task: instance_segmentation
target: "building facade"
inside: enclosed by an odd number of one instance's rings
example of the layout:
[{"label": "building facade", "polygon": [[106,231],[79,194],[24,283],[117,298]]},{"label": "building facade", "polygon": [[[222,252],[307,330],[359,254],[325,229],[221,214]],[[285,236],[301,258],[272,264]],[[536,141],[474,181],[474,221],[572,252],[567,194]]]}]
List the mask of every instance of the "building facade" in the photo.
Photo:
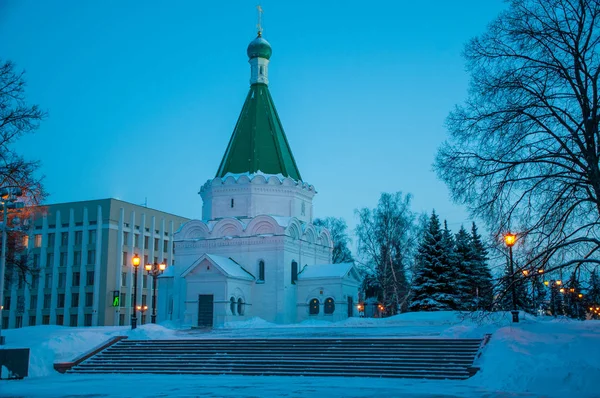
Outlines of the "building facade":
[{"label": "building facade", "polygon": [[24,278],[16,273],[7,273],[4,288],[4,308],[2,312],[2,328],[14,328],[44,324],[74,326],[130,325],[133,296],[133,268],[130,261],[136,253],[143,259],[138,274],[138,304],[149,305],[145,315],[138,314],[138,324],[149,322],[152,309],[151,291],[152,281],[142,267],[146,263],[165,261],[168,266],[173,266],[174,260],[173,245],[173,234],[189,219],[114,199],[106,199],[48,205],[34,213],[26,236],[28,263],[36,271]]},{"label": "building facade", "polygon": [[314,186],[303,181],[288,142],[268,88],[268,66],[272,51],[270,45],[260,33],[247,49],[251,70],[250,89],[216,176],[201,187],[200,194],[203,200],[202,219],[187,222],[175,235],[175,265],[160,278],[159,319],[171,319],[190,326],[209,327],[256,317],[275,323],[292,323],[311,318],[333,320],[340,320],[354,315],[360,281],[353,264],[330,264],[333,244],[328,230],[313,225],[313,199],[316,193]]}]

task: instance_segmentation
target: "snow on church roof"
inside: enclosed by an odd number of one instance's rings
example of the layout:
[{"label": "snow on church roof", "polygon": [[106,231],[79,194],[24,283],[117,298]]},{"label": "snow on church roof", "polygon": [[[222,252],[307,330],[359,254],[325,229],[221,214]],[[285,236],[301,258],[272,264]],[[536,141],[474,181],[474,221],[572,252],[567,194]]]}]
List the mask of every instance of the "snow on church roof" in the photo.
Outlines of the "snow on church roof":
[{"label": "snow on church roof", "polygon": [[229,276],[231,277],[251,280],[255,280],[254,276],[247,271],[239,264],[230,258],[215,255],[211,254],[205,254],[211,260]]},{"label": "snow on church roof", "polygon": [[305,279],[333,278],[342,278],[348,274],[353,267],[353,263],[339,263],[337,264],[307,265],[303,269],[298,275],[298,280]]}]

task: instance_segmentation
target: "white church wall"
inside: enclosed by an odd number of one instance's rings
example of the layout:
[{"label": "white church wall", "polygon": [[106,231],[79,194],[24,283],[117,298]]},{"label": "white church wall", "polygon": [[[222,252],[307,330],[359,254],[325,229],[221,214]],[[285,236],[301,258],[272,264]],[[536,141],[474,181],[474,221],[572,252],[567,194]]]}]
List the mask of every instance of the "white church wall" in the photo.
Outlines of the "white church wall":
[{"label": "white church wall", "polygon": [[[358,301],[358,283],[347,278],[324,278],[322,279],[316,279],[302,280],[298,281],[297,307],[298,308],[296,322],[300,322],[309,319],[314,319],[332,321],[336,321],[343,320],[348,318],[348,297],[352,297],[353,307],[353,316],[356,315],[355,308]],[[330,297],[334,299],[335,306],[333,314],[325,314],[324,305],[326,299]],[[319,313],[315,315],[309,314],[309,304],[312,299],[319,299]]]}]

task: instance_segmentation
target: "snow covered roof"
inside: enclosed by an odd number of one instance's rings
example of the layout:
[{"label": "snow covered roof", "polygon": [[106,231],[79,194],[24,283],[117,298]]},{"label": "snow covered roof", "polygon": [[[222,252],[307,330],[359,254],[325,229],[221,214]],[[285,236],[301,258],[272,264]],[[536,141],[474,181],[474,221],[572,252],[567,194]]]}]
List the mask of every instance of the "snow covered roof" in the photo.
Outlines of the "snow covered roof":
[{"label": "snow covered roof", "polygon": [[303,269],[298,275],[298,280],[307,279],[334,278],[342,278],[346,276],[354,267],[353,263],[339,263],[337,264],[306,265]]},{"label": "snow covered roof", "polygon": [[228,277],[247,280],[255,280],[254,276],[242,267],[241,265],[230,258],[209,254],[204,254],[182,273],[180,277],[185,277],[206,259],[223,272]]},{"label": "snow covered roof", "polygon": [[243,279],[254,280],[254,277],[239,264],[230,258],[215,255],[211,254],[206,254],[207,259],[208,258],[226,274],[231,277]]}]

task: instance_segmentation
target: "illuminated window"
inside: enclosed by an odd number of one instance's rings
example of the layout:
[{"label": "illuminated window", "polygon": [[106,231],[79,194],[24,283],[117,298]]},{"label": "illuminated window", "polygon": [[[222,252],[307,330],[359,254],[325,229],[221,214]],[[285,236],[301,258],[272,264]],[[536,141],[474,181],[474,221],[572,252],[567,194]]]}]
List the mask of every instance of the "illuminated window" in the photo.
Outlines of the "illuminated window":
[{"label": "illuminated window", "polygon": [[326,299],[324,303],[324,313],[327,314],[333,314],[335,307],[334,299],[330,297]]},{"label": "illuminated window", "polygon": [[309,314],[312,315],[318,315],[319,313],[319,300],[315,298],[311,300],[309,304]]}]

